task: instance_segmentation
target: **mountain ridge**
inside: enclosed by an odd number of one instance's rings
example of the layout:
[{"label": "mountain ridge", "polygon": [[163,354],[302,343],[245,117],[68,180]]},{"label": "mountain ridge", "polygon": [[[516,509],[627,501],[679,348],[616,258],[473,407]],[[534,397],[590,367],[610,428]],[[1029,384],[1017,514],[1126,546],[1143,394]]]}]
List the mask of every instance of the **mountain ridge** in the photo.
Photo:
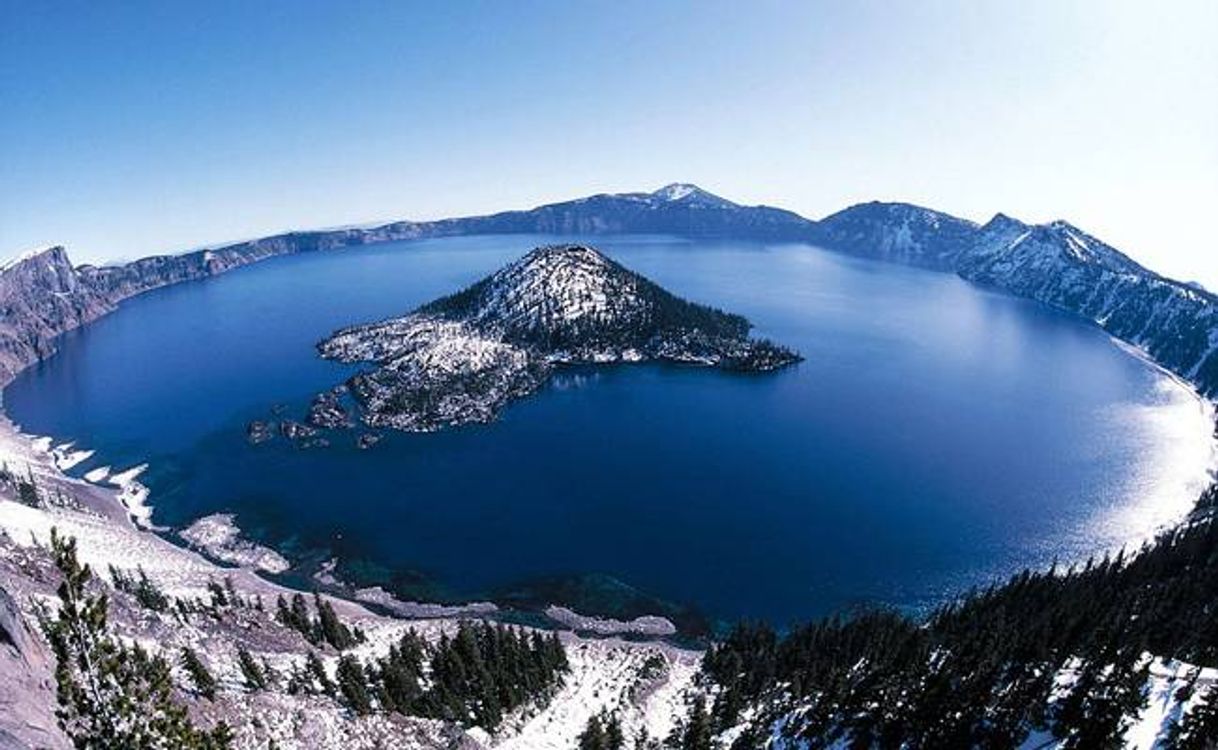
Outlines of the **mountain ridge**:
[{"label": "mountain ridge", "polygon": [[59,245],[9,262],[0,269],[0,385],[9,382],[22,368],[53,353],[55,337],[109,312],[127,298],[161,286],[213,276],[276,255],[333,250],[381,242],[480,234],[535,234],[596,236],[619,234],[666,234],[685,237],[807,243],[855,256],[954,273],[971,282],[1047,304],[1090,321],[1115,337],[1144,350],[1151,358],[1210,398],[1218,397],[1218,297],[1202,288],[1163,277],[1066,221],[1030,225],[999,212],[984,225],[909,203],[875,201],[857,204],[815,221],[777,207],[738,205],[689,183],[672,183],[652,192],[603,193],[527,209],[431,221],[401,221],[358,227],[291,232],[174,255],[153,256],[122,264],[73,266]]}]

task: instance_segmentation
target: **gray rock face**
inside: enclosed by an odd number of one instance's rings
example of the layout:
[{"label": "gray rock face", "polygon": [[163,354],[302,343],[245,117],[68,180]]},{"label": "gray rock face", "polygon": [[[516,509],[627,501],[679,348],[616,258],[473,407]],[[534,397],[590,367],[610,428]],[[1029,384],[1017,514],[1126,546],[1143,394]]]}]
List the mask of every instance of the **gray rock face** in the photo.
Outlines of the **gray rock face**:
[{"label": "gray rock face", "polygon": [[311,404],[307,418],[308,424],[314,427],[325,429],[339,429],[353,426],[352,418],[341,402],[341,393],[333,391],[329,391],[316,396]]},{"label": "gray rock face", "polygon": [[8,382],[23,366],[54,353],[53,339],[58,335],[97,318],[113,309],[113,303],[81,280],[62,247],[51,247],[22,257],[6,265],[0,272],[0,383]]},{"label": "gray rock face", "polygon": [[305,424],[289,419],[285,419],[280,424],[280,433],[286,438],[290,440],[301,440],[314,437],[317,433],[316,429]]},{"label": "gray rock face", "polygon": [[0,748],[65,748],[70,746],[65,736],[57,730],[54,715],[55,694],[52,659],[33,632],[13,598],[4,588],[0,587]]},{"label": "gray rock face", "polygon": [[363,408],[363,420],[370,425],[420,432],[493,419],[506,403],[535,391],[559,365],[665,361],[745,371],[773,370],[800,360],[798,355],[774,344],[747,338],[750,325],[746,319],[682,300],[589,247],[569,245],[540,248],[463,291],[435,301],[407,316],[340,331],[318,345],[323,356],[345,362],[375,362],[376,370],[353,377],[349,386]]},{"label": "gray rock face", "polygon": [[274,436],[275,433],[273,424],[260,420],[255,420],[248,424],[246,430],[246,436],[248,441],[252,444],[259,444],[270,441]]}]

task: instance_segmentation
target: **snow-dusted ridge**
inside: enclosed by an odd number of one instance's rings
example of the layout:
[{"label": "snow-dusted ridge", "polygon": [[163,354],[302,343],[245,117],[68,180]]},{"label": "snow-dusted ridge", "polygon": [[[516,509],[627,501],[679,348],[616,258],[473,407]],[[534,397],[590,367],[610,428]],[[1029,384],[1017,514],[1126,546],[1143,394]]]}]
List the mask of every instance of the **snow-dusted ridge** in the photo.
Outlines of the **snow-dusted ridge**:
[{"label": "snow-dusted ridge", "polygon": [[344,329],[318,345],[323,356],[345,362],[373,362],[377,369],[353,377],[348,385],[360,404],[364,421],[371,426],[423,431],[493,419],[507,403],[539,388],[556,368],[566,365],[660,361],[752,372],[773,370],[798,361],[800,356],[780,346],[747,337],[750,325],[746,319],[679,299],[592,248],[575,244],[539,248],[459,293],[431,302],[405,317]]},{"label": "snow-dusted ridge", "polygon": [[1187,380],[1209,398],[1218,394],[1218,298],[1202,288],[1160,277],[1064,221],[1032,226],[998,213],[985,226],[911,204],[874,202],[856,205],[816,221],[774,207],[738,205],[689,183],[674,183],[650,192],[602,194],[517,211],[432,221],[402,221],[286,233],[174,255],[152,256],[121,265],[72,267],[62,247],[52,246],[15,258],[0,267],[0,303],[8,312],[0,322],[0,384],[8,381],[24,367],[55,352],[55,336],[111,312],[122,300],[160,286],[213,276],[270,257],[421,238],[485,234],[607,235],[632,233],[741,239],[764,242],[810,242],[836,251],[956,273],[969,280],[1050,304],[1101,326],[1111,334],[1148,352],[1156,362]]}]

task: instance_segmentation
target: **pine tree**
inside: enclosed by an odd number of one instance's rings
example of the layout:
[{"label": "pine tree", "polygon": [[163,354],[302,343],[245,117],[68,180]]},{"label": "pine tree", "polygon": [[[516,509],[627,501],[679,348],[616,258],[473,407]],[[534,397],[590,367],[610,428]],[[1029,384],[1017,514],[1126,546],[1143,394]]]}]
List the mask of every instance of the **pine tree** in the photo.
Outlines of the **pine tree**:
[{"label": "pine tree", "polygon": [[339,658],[337,669],[337,677],[338,687],[344,703],[359,715],[365,715],[371,712],[372,706],[364,669],[359,659],[350,654],[345,654]]},{"label": "pine tree", "polygon": [[377,691],[380,704],[386,710],[405,714],[420,710],[420,700],[423,693],[420,681],[425,653],[425,643],[411,630],[402,636],[398,644],[391,646],[387,655],[377,663],[378,687]]},{"label": "pine tree", "polygon": [[314,593],[315,607],[318,613],[317,630],[320,636],[319,640],[323,640],[339,650],[344,650],[354,645],[356,641],[349,629],[339,620],[331,604],[321,598],[319,594]]},{"label": "pine tree", "polygon": [[268,681],[266,673],[262,667],[244,647],[238,647],[238,663],[248,688],[252,691],[265,690],[268,686]]},{"label": "pine tree", "polygon": [[[416,711],[424,715],[494,729],[502,720],[504,714],[528,701],[548,700],[558,688],[568,667],[565,652],[556,636],[546,637],[535,631],[530,635],[519,629],[488,623],[477,625],[467,622],[460,623],[455,637],[442,636],[433,651],[431,661],[431,688],[416,701]],[[383,681],[390,671],[383,662],[380,669]],[[411,645],[403,639],[403,652]]]},{"label": "pine tree", "polygon": [[616,713],[609,716],[604,724],[605,728],[605,737],[607,750],[625,750],[625,739],[620,720]]},{"label": "pine tree", "polygon": [[215,679],[194,650],[188,647],[183,647],[181,651],[181,665],[190,678],[197,692],[210,700],[215,698],[217,686]]},{"label": "pine tree", "polygon": [[55,654],[59,725],[81,750],[108,750],[112,748],[148,748],[221,749],[230,747],[232,735],[224,724],[208,732],[194,728],[184,708],[173,700],[169,665],[164,659],[149,654],[137,645],[128,648],[107,632],[108,598],[88,592],[92,571],[78,562],[75,539],[65,540],[52,528],[51,551],[56,565],[64,579],[58,590],[60,606],[55,618],[43,612],[40,622]]},{"label": "pine tree", "polygon": [[26,505],[33,507],[40,507],[41,503],[38,490],[31,473],[28,481],[18,480],[17,484],[18,496],[18,501]]},{"label": "pine tree", "polygon": [[590,717],[583,731],[578,738],[578,750],[625,750],[625,741],[620,721],[616,714],[612,714],[605,709]]},{"label": "pine tree", "polygon": [[288,607],[287,603],[282,594],[277,596],[276,605],[276,620],[285,626],[292,627],[293,621],[293,616],[291,611]]},{"label": "pine tree", "polygon": [[1167,746],[1176,750],[1211,750],[1218,745],[1218,686],[1211,686],[1206,692],[1201,702],[1196,705],[1171,727],[1168,738]]},{"label": "pine tree", "polygon": [[290,608],[283,603],[280,596],[277,618],[285,625],[300,632],[309,642],[315,644],[322,641],[322,635],[319,623],[314,621],[310,616],[304,597],[299,592],[292,595]]},{"label": "pine tree", "polygon": [[324,694],[334,695],[336,689],[334,683],[329,677],[324,665],[316,652],[310,651],[306,659],[306,672],[312,679]]},{"label": "pine tree", "polygon": [[606,737],[604,728],[601,721],[601,714],[598,713],[591,716],[586,724],[584,729],[578,737],[578,750],[606,750]]},{"label": "pine tree", "polygon": [[700,695],[694,703],[682,734],[680,746],[681,750],[713,750],[712,733],[710,719],[706,709],[705,699]]},{"label": "pine tree", "polygon": [[210,605],[212,610],[219,610],[229,605],[229,600],[225,588],[218,584],[213,580],[209,580],[207,586],[211,600]]}]

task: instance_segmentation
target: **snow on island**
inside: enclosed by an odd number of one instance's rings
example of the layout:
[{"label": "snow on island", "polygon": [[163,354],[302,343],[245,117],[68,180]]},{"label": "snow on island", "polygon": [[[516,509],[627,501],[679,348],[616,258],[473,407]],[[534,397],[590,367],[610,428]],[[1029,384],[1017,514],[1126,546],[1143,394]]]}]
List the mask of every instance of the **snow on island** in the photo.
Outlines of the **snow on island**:
[{"label": "snow on island", "polygon": [[220,513],[201,517],[179,533],[181,538],[214,558],[225,562],[274,574],[285,572],[290,566],[289,562],[276,551],[241,538],[233,514]]},{"label": "snow on island", "polygon": [[580,614],[566,607],[551,605],[544,612],[550,619],[578,632],[600,635],[630,635],[656,637],[677,635],[677,629],[671,621],[663,617],[651,615],[645,615],[626,621],[616,619],[586,616]]},{"label": "snow on island", "polygon": [[559,366],[654,361],[713,367],[742,372],[766,372],[800,361],[798,353],[768,341],[749,338],[749,320],[679,298],[588,246],[563,245],[540,248],[462,291],[427,304],[407,316],[341,330],[318,345],[322,356],[347,363],[372,362],[376,369],[354,376],[348,384],[366,424],[422,433],[460,424],[490,422],[508,402],[536,391]]}]

